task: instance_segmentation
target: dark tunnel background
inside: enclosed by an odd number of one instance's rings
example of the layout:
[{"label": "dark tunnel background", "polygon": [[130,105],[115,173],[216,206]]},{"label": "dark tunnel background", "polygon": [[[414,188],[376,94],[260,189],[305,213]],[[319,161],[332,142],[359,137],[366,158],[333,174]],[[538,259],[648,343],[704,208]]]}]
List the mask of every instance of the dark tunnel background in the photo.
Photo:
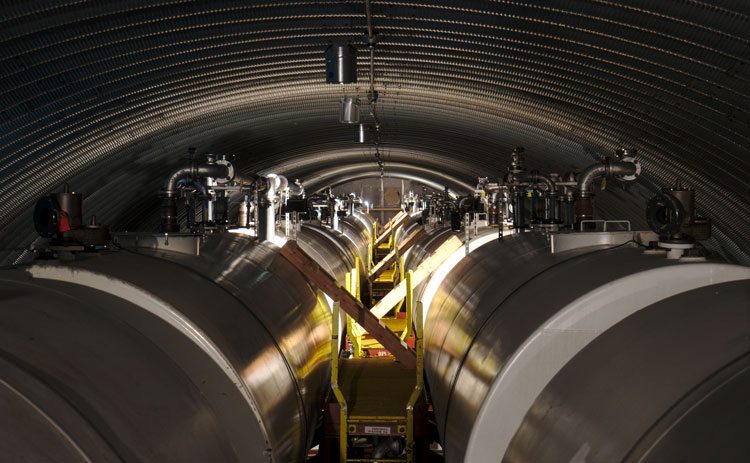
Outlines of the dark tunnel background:
[{"label": "dark tunnel background", "polygon": [[[697,190],[698,212],[714,220],[713,236],[706,246],[733,261],[750,265],[750,3],[745,0],[687,1],[640,0],[458,1],[373,1],[374,24],[383,37],[374,54],[386,176],[425,179],[459,190],[476,185],[477,176],[502,177],[514,146],[525,146],[529,168],[561,173],[588,165],[620,147],[636,147],[644,172],[639,181],[626,185],[611,181],[596,199],[600,217],[629,220],[643,229],[645,200],[677,179]],[[242,1],[53,1],[3,2],[0,16],[0,258],[11,264],[35,238],[30,214],[37,197],[60,188],[64,181],[86,196],[85,211],[117,230],[154,229],[158,220],[158,191],[168,172],[185,161],[187,148],[234,155],[245,172],[275,172],[303,180],[314,177],[307,190],[377,171],[373,146],[355,144],[353,127],[338,123],[338,99],[345,94],[366,100],[368,72],[363,1],[286,2]],[[323,50],[331,42],[349,42],[359,47],[359,84],[325,85]]]}]

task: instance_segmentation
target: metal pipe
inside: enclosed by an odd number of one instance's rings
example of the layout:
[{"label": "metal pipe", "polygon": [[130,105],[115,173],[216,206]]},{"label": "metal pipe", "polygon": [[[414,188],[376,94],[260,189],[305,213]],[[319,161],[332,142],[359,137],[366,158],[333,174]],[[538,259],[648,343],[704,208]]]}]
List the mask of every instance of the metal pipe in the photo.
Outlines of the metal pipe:
[{"label": "metal pipe", "polygon": [[331,228],[336,231],[340,231],[339,228],[339,219],[338,215],[339,199],[331,199],[329,207],[329,212],[331,216]]},{"label": "metal pipe", "polygon": [[163,211],[163,224],[165,232],[179,232],[179,228],[177,206],[176,198],[178,193],[177,186],[178,182],[183,179],[195,179],[203,177],[222,178],[227,178],[233,175],[231,165],[227,163],[212,163],[214,162],[197,165],[195,163],[190,166],[182,167],[177,169],[171,173],[166,182],[164,190],[165,200]]},{"label": "metal pipe", "polygon": [[287,189],[288,185],[288,179],[282,175],[272,174],[268,174],[265,178],[265,185],[264,194],[259,197],[258,204],[259,210],[257,232],[260,241],[274,241],[276,232],[276,224],[275,203],[279,193]]},{"label": "metal pipe", "polygon": [[348,211],[348,215],[353,215],[355,210],[355,205],[357,201],[357,200],[356,196],[354,194],[350,194],[349,196]]},{"label": "metal pipe", "polygon": [[608,159],[601,163],[594,164],[585,169],[579,178],[577,186],[580,198],[586,198],[590,196],[590,185],[595,179],[600,177],[623,176],[628,176],[637,175],[637,167],[634,161],[612,161]]},{"label": "metal pipe", "polygon": [[519,191],[517,190],[514,195],[513,210],[513,218],[514,230],[519,231],[525,227],[525,203],[524,205],[525,197],[525,191],[523,190]]},{"label": "metal pipe", "polygon": [[276,198],[279,192],[287,189],[288,185],[288,181],[286,177],[281,175],[273,174],[268,174],[266,177],[266,196],[272,200]]},{"label": "metal pipe", "polygon": [[304,186],[298,181],[300,180],[295,180],[295,182],[293,182],[289,183],[289,190],[290,196],[302,196],[304,193]]},{"label": "metal pipe", "polygon": [[235,172],[234,177],[231,179],[235,182],[244,185],[253,185],[258,181],[259,177],[253,174],[244,174]]},{"label": "metal pipe", "polygon": [[164,191],[167,196],[175,196],[177,193],[177,185],[180,180],[187,178],[193,178],[208,177],[219,178],[228,177],[231,173],[228,165],[215,163],[204,163],[206,164],[195,165],[179,168],[172,172],[168,178],[165,186]]},{"label": "metal pipe", "polygon": [[474,199],[468,196],[465,196],[460,199],[458,203],[458,207],[459,213],[463,207],[464,208],[466,202],[471,200]]},{"label": "metal pipe", "polygon": [[[531,172],[523,172],[512,174],[512,180],[519,183],[528,183],[534,185],[544,184],[547,187],[544,193],[543,204],[544,208],[543,213],[543,220],[548,221],[554,219],[554,197],[558,195],[556,183],[548,176],[537,171],[533,171]],[[535,207],[531,209],[535,211]]]},{"label": "metal pipe", "polygon": [[259,208],[258,221],[256,233],[260,242],[267,241],[273,241],[275,237],[275,213],[273,203],[266,197],[261,197],[259,200],[258,210]]},{"label": "metal pipe", "polygon": [[547,188],[547,193],[552,194],[556,193],[556,184],[549,176],[542,174],[537,171],[530,172],[523,172],[515,174],[512,174],[512,179],[520,183],[528,183],[536,185],[539,184],[544,184]]}]

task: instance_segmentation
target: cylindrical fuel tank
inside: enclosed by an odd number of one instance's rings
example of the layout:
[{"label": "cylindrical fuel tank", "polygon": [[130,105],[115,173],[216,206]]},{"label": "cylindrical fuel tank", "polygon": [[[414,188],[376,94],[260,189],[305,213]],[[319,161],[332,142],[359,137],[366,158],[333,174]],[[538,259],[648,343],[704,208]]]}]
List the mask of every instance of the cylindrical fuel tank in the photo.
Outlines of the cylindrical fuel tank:
[{"label": "cylindrical fuel tank", "polygon": [[[449,227],[430,230],[427,234],[426,237],[412,247],[406,254],[404,264],[407,270],[415,270],[421,262],[428,258],[447,240],[454,236],[463,240],[463,235],[459,232],[454,231]],[[414,300],[421,301],[423,292],[430,279],[429,278],[414,287]]]},{"label": "cylindrical fuel tank", "polygon": [[278,247],[269,243],[255,245],[245,236],[223,234],[205,237],[198,256],[153,249],[138,249],[78,256],[72,261],[38,261],[26,267],[0,270],[0,443],[6,461],[61,462],[168,462],[304,462],[327,393],[330,375],[330,312],[324,301],[295,268],[277,255]]},{"label": "cylindrical fuel tank", "polygon": [[[466,231],[454,231],[449,227],[443,228],[433,228],[429,230],[424,238],[407,251],[404,264],[406,269],[414,271],[422,262],[434,254],[445,242],[453,237],[460,239],[465,245],[450,256],[427,278],[415,286],[413,290],[413,300],[423,302],[426,310],[440,282],[451,268],[466,255]],[[494,228],[482,228],[476,236],[470,231],[469,251],[473,251],[497,238],[498,230]],[[402,237],[407,236],[422,225],[415,222],[406,224]]]},{"label": "cylindrical fuel tank", "polygon": [[351,271],[354,265],[354,258],[359,256],[359,251],[350,240],[342,239],[341,233],[332,230],[321,226],[303,224],[297,234],[297,241],[301,249],[311,256],[319,265],[340,283],[344,282],[346,273]]},{"label": "cylindrical fuel tank", "polygon": [[358,252],[361,259],[368,257],[368,246],[371,242],[373,222],[367,215],[359,211],[355,211],[354,214],[350,214],[340,221],[340,228],[342,235],[346,242],[351,243]]},{"label": "cylindrical fuel tank", "polygon": [[691,454],[708,456],[705,461],[744,461],[748,454],[748,353],[750,349],[750,268],[721,263],[666,260],[663,254],[650,255],[632,243],[616,246],[586,246],[551,254],[549,236],[526,232],[489,243],[460,261],[440,284],[427,313],[425,329],[425,368],[447,462],[612,461],[678,461]]},{"label": "cylindrical fuel tank", "polygon": [[396,244],[400,244],[404,240],[412,233],[422,226],[422,219],[421,214],[416,214],[411,216],[407,222],[400,228],[396,232],[395,238]]},{"label": "cylindrical fuel tank", "polygon": [[355,259],[359,258],[364,265],[368,256],[368,246],[370,242],[372,222],[369,218],[356,210],[355,213],[346,217],[340,221],[340,232],[318,225],[302,224],[297,234],[297,241],[300,247],[314,259],[325,270],[338,281],[343,284],[346,275],[355,265]]}]

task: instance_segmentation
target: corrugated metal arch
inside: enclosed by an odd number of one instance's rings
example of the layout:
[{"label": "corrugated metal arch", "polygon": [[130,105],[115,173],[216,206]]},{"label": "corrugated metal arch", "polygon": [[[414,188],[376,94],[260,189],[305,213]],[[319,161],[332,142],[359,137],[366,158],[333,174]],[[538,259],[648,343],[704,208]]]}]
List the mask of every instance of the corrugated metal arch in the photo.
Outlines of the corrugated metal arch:
[{"label": "corrugated metal arch", "polygon": [[[513,145],[525,145],[532,165],[544,171],[562,171],[585,164],[622,146],[639,148],[645,173],[639,185],[597,197],[603,215],[642,221],[642,200],[679,177],[698,190],[699,211],[715,220],[715,239],[710,245],[741,262],[750,263],[750,91],[750,4],[742,0],[690,1],[607,0],[482,1],[373,1],[374,22],[384,37],[375,55],[386,161],[439,172],[472,185],[478,175],[502,175]],[[44,1],[7,3],[0,12],[0,208],[1,246],[11,254],[31,241],[30,208],[36,198],[67,180],[87,195],[86,209],[119,229],[152,226],[158,203],[155,193],[167,171],[179,164],[187,147],[239,154],[243,170],[280,170],[295,176],[311,175],[320,156],[342,165],[373,162],[372,148],[353,144],[353,128],[337,123],[337,98],[346,92],[365,99],[366,85],[325,86],[322,51],[333,40],[363,44],[364,6],[360,1],[238,2],[234,1],[86,2]],[[367,79],[364,46],[360,46],[360,82]]]}]

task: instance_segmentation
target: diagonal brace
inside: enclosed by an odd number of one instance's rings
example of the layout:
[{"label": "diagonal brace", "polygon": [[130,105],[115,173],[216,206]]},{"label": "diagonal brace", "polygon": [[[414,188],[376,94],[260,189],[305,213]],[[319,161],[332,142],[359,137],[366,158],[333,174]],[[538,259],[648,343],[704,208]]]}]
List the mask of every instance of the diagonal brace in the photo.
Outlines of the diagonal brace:
[{"label": "diagonal brace", "polygon": [[[420,264],[414,272],[411,283],[415,287],[423,281],[445,261],[449,257],[464,245],[458,237],[453,236],[447,240],[429,257]],[[385,315],[397,305],[406,295],[407,290],[406,281],[401,281],[398,285],[381,299],[371,308],[371,312],[379,319]]]},{"label": "diagonal brace", "polygon": [[342,287],[306,253],[300,248],[295,241],[289,241],[280,249],[280,255],[293,265],[321,290],[327,294],[335,301],[339,302],[340,308],[349,315],[405,366],[409,368],[416,368],[416,354],[413,350],[381,321],[376,317],[358,300]]},{"label": "diagonal brace", "polygon": [[394,222],[389,225],[383,233],[378,236],[373,245],[375,248],[389,239],[391,234],[397,229],[403,225],[412,217],[408,214],[404,213],[397,218]]},{"label": "diagonal brace", "polygon": [[387,255],[376,265],[372,268],[369,277],[372,282],[387,269],[391,267],[399,258],[401,256],[413,246],[420,241],[427,235],[423,228],[420,228],[409,235],[406,239]]}]

